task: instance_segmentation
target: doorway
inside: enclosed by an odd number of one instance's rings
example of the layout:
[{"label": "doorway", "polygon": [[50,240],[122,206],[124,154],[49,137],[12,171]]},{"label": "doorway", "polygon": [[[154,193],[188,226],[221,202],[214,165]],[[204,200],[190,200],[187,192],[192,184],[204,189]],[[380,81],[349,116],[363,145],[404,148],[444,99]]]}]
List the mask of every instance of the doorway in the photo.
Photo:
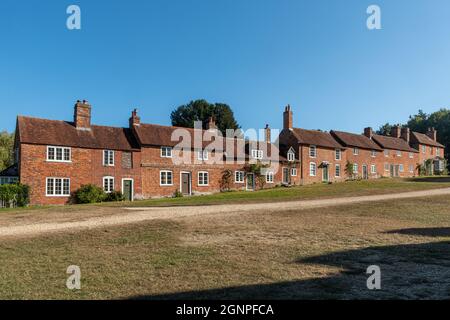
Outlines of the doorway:
[{"label": "doorway", "polygon": [[368,167],[367,165],[363,165],[362,167],[363,179],[368,179]]},{"label": "doorway", "polygon": [[247,173],[247,179],[246,190],[253,191],[255,187],[255,181],[254,174],[252,173]]},{"label": "doorway", "polygon": [[322,181],[325,182],[329,182],[329,165],[324,165],[322,169]]},{"label": "doorway", "polygon": [[133,179],[122,179],[122,192],[125,200],[128,201],[133,201]]},{"label": "doorway", "polygon": [[191,173],[189,172],[181,172],[181,187],[180,185],[181,193],[184,195],[191,195]]},{"label": "doorway", "polygon": [[283,168],[283,176],[282,178],[283,184],[290,184],[290,172],[289,168]]}]

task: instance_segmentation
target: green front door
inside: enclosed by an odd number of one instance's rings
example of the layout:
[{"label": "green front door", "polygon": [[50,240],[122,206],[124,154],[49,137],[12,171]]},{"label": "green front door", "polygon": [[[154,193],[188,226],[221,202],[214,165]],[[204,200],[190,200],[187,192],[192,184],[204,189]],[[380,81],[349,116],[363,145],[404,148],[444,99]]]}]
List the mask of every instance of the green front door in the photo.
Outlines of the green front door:
[{"label": "green front door", "polygon": [[133,181],[131,180],[124,180],[123,183],[123,194],[125,198],[126,201],[132,201],[133,195]]}]

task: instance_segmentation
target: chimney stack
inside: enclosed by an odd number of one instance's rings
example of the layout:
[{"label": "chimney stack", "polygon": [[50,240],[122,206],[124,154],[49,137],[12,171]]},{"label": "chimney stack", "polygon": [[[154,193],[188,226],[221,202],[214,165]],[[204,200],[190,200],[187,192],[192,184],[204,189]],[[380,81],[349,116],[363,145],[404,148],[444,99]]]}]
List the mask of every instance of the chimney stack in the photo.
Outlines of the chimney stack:
[{"label": "chimney stack", "polygon": [[428,130],[426,134],[426,135],[432,139],[432,140],[437,141],[437,132],[433,126],[432,128],[428,128]]},{"label": "chimney stack", "polygon": [[292,113],[290,105],[287,105],[283,114],[283,128],[286,129],[292,129],[293,127],[293,113]]},{"label": "chimney stack", "polygon": [[401,130],[401,138],[407,142],[409,143],[410,141],[410,128],[406,127],[403,127]]},{"label": "chimney stack", "polygon": [[91,105],[87,102],[89,101],[83,100],[84,101],[77,100],[74,110],[74,122],[76,129],[83,130],[91,130]]},{"label": "chimney stack", "polygon": [[135,126],[139,126],[140,124],[140,118],[137,114],[138,110],[136,109],[135,108],[132,112],[131,116],[129,120],[129,124],[130,128],[133,128]]},{"label": "chimney stack", "polygon": [[364,129],[364,135],[370,139],[372,139],[373,135],[373,129],[370,127],[368,127]]},{"label": "chimney stack", "polygon": [[268,124],[266,124],[265,131],[265,140],[267,143],[271,143],[271,130]]},{"label": "chimney stack", "polygon": [[399,138],[401,137],[401,129],[399,125],[396,125],[391,128],[391,134],[390,134],[392,137]]},{"label": "chimney stack", "polygon": [[215,118],[216,117],[213,116],[209,117],[209,120],[207,126],[206,130],[207,129],[208,130],[217,129],[217,127],[215,122]]}]

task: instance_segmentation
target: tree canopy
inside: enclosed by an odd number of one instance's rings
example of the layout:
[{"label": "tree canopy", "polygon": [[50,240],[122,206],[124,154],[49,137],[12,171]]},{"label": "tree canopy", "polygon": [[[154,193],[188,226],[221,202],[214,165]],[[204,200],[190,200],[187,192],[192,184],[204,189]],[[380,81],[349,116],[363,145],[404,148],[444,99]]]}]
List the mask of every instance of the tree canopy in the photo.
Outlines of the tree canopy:
[{"label": "tree canopy", "polygon": [[4,131],[0,133],[0,171],[1,171],[13,164],[13,152],[14,138],[14,134],[9,134],[8,132]]},{"label": "tree canopy", "polygon": [[202,99],[189,102],[188,104],[182,105],[175,109],[171,114],[172,125],[176,126],[194,128],[194,121],[202,121],[203,127],[205,129],[211,116],[214,116],[217,128],[225,135],[226,133],[226,129],[231,129],[238,130],[240,127],[235,118],[232,110],[229,105],[222,103],[210,103]]}]

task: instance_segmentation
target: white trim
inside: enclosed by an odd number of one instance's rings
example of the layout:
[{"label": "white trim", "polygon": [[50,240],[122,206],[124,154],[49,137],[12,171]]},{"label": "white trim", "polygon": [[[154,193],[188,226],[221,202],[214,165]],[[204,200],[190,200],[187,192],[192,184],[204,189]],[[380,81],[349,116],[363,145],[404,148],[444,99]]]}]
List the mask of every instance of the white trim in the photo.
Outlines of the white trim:
[{"label": "white trim", "polygon": [[[163,158],[172,158],[172,154],[173,148],[171,147],[165,146],[161,146],[160,149],[160,157]],[[166,155],[163,155],[163,149],[165,149],[166,151]],[[170,151],[170,156],[167,155],[167,150],[171,150]]]},{"label": "white trim", "polygon": [[[198,178],[197,183],[198,186],[200,187],[204,187],[209,186],[209,172],[207,171],[198,171],[197,178]],[[207,184],[200,184],[200,174],[204,174],[206,173],[207,175]]]},{"label": "white trim", "polygon": [[[103,152],[103,166],[108,167],[114,167],[115,165],[115,152],[114,150],[104,149]],[[111,151],[112,153],[112,164],[109,163],[109,154]],[[108,154],[108,163],[105,163],[105,152],[107,152]]]},{"label": "white trim", "polygon": [[[335,176],[336,178],[340,178],[341,176],[341,165],[339,164],[335,164]],[[339,175],[337,175],[337,168],[339,168]]]},{"label": "white trim", "polygon": [[182,174],[189,174],[189,195],[192,195],[192,173],[188,171],[180,171],[180,191],[182,194]]},{"label": "white trim", "polygon": [[125,196],[124,193],[124,182],[127,181],[127,180],[132,182],[131,189],[131,201],[134,201],[134,179],[132,178],[122,178],[121,183],[122,181],[121,185],[122,183],[122,188],[121,192],[123,196]]},{"label": "white trim", "polygon": [[[45,193],[46,197],[70,197],[71,189],[71,179],[66,177],[46,177],[45,180]],[[61,181],[61,194],[55,194],[56,190],[56,179],[60,179]],[[49,179],[53,179],[54,180],[53,185],[53,194],[49,194],[48,191],[48,181]],[[64,180],[68,180],[69,182],[69,194],[63,194],[64,190]]]},{"label": "white trim", "polygon": [[291,172],[290,173],[291,177],[296,177],[298,172],[297,168],[291,168]]},{"label": "white trim", "polygon": [[[245,182],[245,171],[240,171],[238,170],[234,172],[234,182],[238,184],[244,184]],[[236,174],[238,173],[242,174],[242,179],[241,181],[237,181],[236,178]]]},{"label": "white trim", "polygon": [[[274,182],[274,173],[272,171],[268,171],[268,173],[267,171],[265,176],[266,180],[266,183],[271,184],[275,183]],[[268,179],[269,176],[271,176],[271,179]]]},{"label": "white trim", "polygon": [[[310,145],[309,148],[309,157],[312,158],[317,158],[317,146],[315,145]],[[313,157],[311,154],[311,150],[314,149],[314,153]]]},{"label": "white trim", "polygon": [[[72,162],[72,158],[71,147],[65,147],[49,145],[46,150],[46,161],[49,162],[66,163],[70,163]],[[56,149],[61,149],[62,155],[62,160],[56,160],[56,156],[57,152]],[[54,150],[54,159],[49,159],[49,148],[53,148]],[[65,150],[69,150],[69,160],[64,160],[64,156]]]},{"label": "white trim", "polygon": [[[314,177],[318,176],[317,175],[317,164],[314,162],[310,162],[309,165],[309,176]],[[313,164],[314,166],[314,174],[312,174],[311,165]]]},{"label": "white trim", "polygon": [[371,151],[371,156],[372,158],[376,158],[377,154],[377,151],[373,149]]},{"label": "white trim", "polygon": [[263,150],[257,149],[252,149],[251,151],[251,155],[253,159],[263,159],[264,155]]},{"label": "white trim", "polygon": [[[102,186],[104,191],[107,193],[111,193],[112,192],[115,190],[115,178],[112,176],[104,176],[102,180],[103,182]],[[110,190],[105,190],[105,181],[106,179],[111,180],[112,180],[112,190],[108,191]],[[108,181],[108,186],[110,186],[109,183]]]},{"label": "white trim", "polygon": [[359,148],[357,147],[353,147],[353,155],[356,155],[354,156],[359,155]]},{"label": "white trim", "polygon": [[[336,148],[335,151],[335,160],[337,161],[341,161],[342,159],[342,149],[338,148]],[[339,152],[339,157],[337,156],[338,154]]]},{"label": "white trim", "polygon": [[[174,175],[173,177],[173,171],[169,170],[160,170],[159,173],[160,177],[159,181],[160,179],[160,186],[173,186],[173,181],[174,183],[173,179]],[[163,173],[164,172],[170,172],[171,174],[172,180],[171,178],[172,182],[171,184],[162,184],[161,173]],[[167,176],[166,179],[167,181]]]},{"label": "white trim", "polygon": [[371,174],[376,174],[377,172],[376,167],[377,166],[373,164],[372,163],[371,167],[370,171],[371,169]]}]

